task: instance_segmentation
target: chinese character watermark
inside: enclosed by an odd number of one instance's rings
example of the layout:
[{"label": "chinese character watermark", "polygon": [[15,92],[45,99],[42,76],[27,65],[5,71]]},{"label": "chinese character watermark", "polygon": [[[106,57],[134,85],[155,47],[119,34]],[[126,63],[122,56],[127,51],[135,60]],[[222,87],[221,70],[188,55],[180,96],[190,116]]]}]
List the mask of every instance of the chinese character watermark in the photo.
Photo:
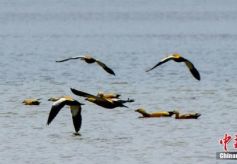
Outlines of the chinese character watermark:
[{"label": "chinese character watermark", "polygon": [[227,133],[223,135],[225,136],[219,140],[219,144],[223,145],[223,148],[224,152],[218,152],[216,153],[216,157],[217,159],[226,160],[237,160],[237,150],[236,152],[232,152],[228,151],[228,143],[229,145],[232,140],[233,142],[233,148],[236,149],[237,149],[237,135],[234,135],[233,137]]}]

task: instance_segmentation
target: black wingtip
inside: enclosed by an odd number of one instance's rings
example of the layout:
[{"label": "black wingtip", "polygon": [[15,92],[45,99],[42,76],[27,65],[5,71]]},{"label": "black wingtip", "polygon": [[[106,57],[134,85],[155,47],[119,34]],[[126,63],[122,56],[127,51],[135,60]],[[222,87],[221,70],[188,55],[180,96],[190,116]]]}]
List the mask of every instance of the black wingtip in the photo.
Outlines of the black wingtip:
[{"label": "black wingtip", "polygon": [[76,95],[78,95],[77,92],[77,90],[73,88],[70,88],[71,92]]},{"label": "black wingtip", "polygon": [[107,72],[110,74],[116,76],[114,72],[112,70],[111,72]]},{"label": "black wingtip", "polygon": [[110,74],[115,76],[115,75],[114,71],[110,68],[108,67],[104,67],[106,68],[103,68],[106,72]]},{"label": "black wingtip", "polygon": [[155,68],[154,66],[153,68],[151,68],[147,70],[145,70],[145,72],[149,72]]},{"label": "black wingtip", "polygon": [[74,93],[76,90],[77,89],[71,88],[69,89]]},{"label": "black wingtip", "polygon": [[81,91],[79,91],[73,88],[70,88],[71,92],[76,95],[79,96],[81,96],[81,93],[80,95]]},{"label": "black wingtip", "polygon": [[197,72],[194,76],[196,79],[200,81],[201,79],[200,74]]},{"label": "black wingtip", "polygon": [[201,80],[200,73],[198,71],[194,66],[191,70],[190,68],[190,71],[194,78],[200,81]]},{"label": "black wingtip", "polygon": [[116,76],[113,70],[111,69],[107,70],[106,71],[112,75]]},{"label": "black wingtip", "polygon": [[45,124],[50,125],[50,123],[51,123],[53,119],[49,117],[48,118],[47,123]]}]

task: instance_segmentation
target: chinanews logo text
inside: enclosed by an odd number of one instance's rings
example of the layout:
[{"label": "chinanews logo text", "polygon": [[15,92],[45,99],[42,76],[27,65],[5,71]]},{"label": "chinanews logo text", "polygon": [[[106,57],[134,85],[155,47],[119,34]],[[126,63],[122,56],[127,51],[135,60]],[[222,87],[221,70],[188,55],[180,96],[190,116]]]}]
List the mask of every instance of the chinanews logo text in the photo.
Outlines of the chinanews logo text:
[{"label": "chinanews logo text", "polygon": [[[216,158],[222,160],[237,160],[237,136],[236,134],[232,136],[226,133],[223,138],[219,140],[219,144],[223,146],[223,148],[224,152],[217,152],[216,154]],[[232,148],[230,152],[229,149],[231,148]],[[234,150],[236,151],[231,151]]]}]

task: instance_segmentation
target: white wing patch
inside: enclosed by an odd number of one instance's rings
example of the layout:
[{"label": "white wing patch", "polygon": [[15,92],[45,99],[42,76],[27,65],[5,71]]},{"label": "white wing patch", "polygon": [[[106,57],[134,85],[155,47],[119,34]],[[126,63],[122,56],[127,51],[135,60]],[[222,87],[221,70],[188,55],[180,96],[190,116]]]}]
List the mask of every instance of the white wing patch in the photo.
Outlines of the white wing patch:
[{"label": "white wing patch", "polygon": [[66,98],[60,98],[59,100],[53,103],[53,106],[56,106],[60,104],[65,101],[66,101]]},{"label": "white wing patch", "polygon": [[173,55],[168,55],[168,56],[164,58],[159,62],[164,62],[165,61],[173,58]]}]

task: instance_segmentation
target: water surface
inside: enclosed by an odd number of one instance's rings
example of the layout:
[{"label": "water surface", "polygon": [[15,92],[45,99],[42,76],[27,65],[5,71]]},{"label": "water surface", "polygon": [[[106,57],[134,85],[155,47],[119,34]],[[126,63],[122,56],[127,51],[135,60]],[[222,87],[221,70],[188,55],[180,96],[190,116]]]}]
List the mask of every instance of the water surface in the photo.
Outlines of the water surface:
[{"label": "water surface", "polygon": [[[72,1],[44,0],[35,2],[28,0],[11,1],[4,0],[0,1],[0,67],[0,92],[2,96],[0,115],[1,140],[0,147],[0,163],[104,163],[148,163],[223,163],[227,161],[216,161],[215,153],[224,149],[218,144],[218,140],[222,138],[226,132],[232,135],[236,134],[236,113],[237,79],[236,75],[237,67],[235,62],[237,50],[236,42],[237,38],[236,24],[237,20],[237,2],[233,0],[221,1],[204,1],[186,0],[181,2],[175,1],[156,1],[132,0],[112,1],[106,0]],[[80,89],[94,94],[100,91],[117,92],[121,94],[123,98],[134,98],[136,102],[128,105],[129,109],[117,108],[113,110],[104,109],[73,95],[77,99],[81,102],[86,103],[82,110],[83,124],[80,131],[82,136],[73,136],[73,129],[70,113],[66,108],[62,110],[50,126],[46,126],[46,122],[51,105],[47,100],[50,96],[71,95],[70,87]],[[153,119],[138,119],[139,114],[133,111],[139,107],[145,107],[148,111],[169,110],[177,109],[183,112],[198,112],[202,114],[199,120],[176,120],[171,118]],[[201,74],[201,82],[195,80],[183,64],[171,62],[163,65],[148,73],[144,71],[155,64],[168,53],[178,52],[193,62]],[[89,53],[103,61],[115,71],[116,77],[109,75],[96,65],[89,65],[80,61],[72,61],[58,64],[54,60]],[[43,98],[40,106],[23,106],[20,101],[29,97]],[[228,147],[233,150],[232,145]]]}]

